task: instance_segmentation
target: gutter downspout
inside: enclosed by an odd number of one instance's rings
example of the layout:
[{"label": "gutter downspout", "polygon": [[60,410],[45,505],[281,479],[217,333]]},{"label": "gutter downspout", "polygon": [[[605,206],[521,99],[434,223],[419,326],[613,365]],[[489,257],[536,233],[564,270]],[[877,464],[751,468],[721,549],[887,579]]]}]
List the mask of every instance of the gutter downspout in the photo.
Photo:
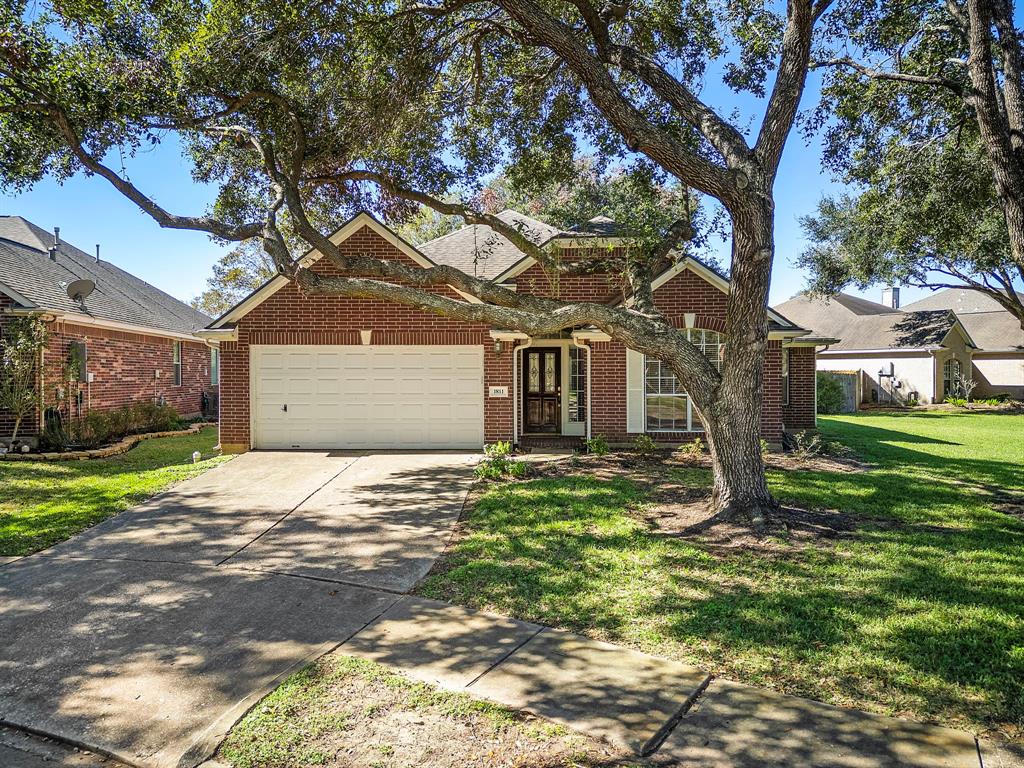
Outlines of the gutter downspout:
[{"label": "gutter downspout", "polygon": [[572,339],[573,345],[586,351],[586,425],[585,434],[588,441],[591,439],[591,406],[592,402],[591,391],[591,348],[586,344],[580,341],[577,337],[573,336]]},{"label": "gutter downspout", "polygon": [[[215,343],[207,339],[200,337],[204,344],[212,350],[216,351],[218,356],[218,381],[217,385],[218,389],[217,397],[218,405],[217,423],[218,433],[218,442],[214,449],[220,449],[222,442],[220,438],[221,428],[221,399],[219,389],[220,370],[222,362],[220,356],[219,342]],[[211,387],[213,385],[211,376]],[[211,372],[212,375],[212,367]]]},{"label": "gutter downspout", "polygon": [[519,361],[521,357],[520,352],[532,346],[534,340],[531,336],[524,345],[516,345],[513,349],[513,399],[512,422],[513,429],[512,440],[513,447],[518,445],[518,422],[519,400],[518,386],[519,382]]}]

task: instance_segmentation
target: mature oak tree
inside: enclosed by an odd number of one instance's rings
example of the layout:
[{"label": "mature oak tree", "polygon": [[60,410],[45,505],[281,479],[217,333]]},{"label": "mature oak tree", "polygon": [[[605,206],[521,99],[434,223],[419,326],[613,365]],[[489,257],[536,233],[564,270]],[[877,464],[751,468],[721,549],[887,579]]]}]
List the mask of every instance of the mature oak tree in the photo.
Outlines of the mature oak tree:
[{"label": "mature oak tree", "polygon": [[[775,506],[766,484],[759,444],[763,370],[768,334],[766,308],[774,251],[774,182],[805,84],[815,26],[830,0],[788,0],[782,16],[768,3],[652,0],[619,3],[584,0],[441,0],[425,3],[247,0],[65,0],[41,14],[23,0],[6,9],[0,50],[0,175],[9,186],[82,171],[102,177],[164,227],[204,231],[225,242],[259,238],[279,270],[309,294],[383,298],[463,320],[542,335],[588,324],[669,365],[690,394],[706,426],[714,468],[713,503],[722,515],[740,514],[760,525]],[[453,190],[468,189],[501,167],[510,177],[547,183],[566,174],[581,143],[608,157],[648,169],[653,181],[677,183],[719,201],[731,221],[732,245],[726,352],[720,373],[656,308],[651,282],[693,232],[685,217],[657,234],[642,220],[630,221],[630,246],[611,268],[622,271],[633,300],[628,308],[517,293],[445,265],[417,270],[399,263],[341,254],[325,233],[343,210],[364,206],[395,216],[417,204],[493,228],[551,271],[575,269],[513,226],[469,203],[446,200]],[[193,216],[171,213],[135,185],[118,163],[127,152],[163,138],[169,131],[185,141],[196,179],[220,184],[220,194],[208,213]],[[748,134],[699,95],[711,63],[719,67],[728,86],[763,96],[763,117]],[[325,277],[301,267],[287,244],[291,233],[339,266],[343,276]],[[456,301],[426,289],[446,283],[482,302]]]},{"label": "mature oak tree", "polygon": [[801,260],[815,275],[812,287],[821,293],[833,293],[849,283],[895,282],[926,287],[967,287],[992,297],[1024,323],[1024,298],[1014,288],[1024,282],[1024,49],[1014,18],[1013,0],[934,0],[930,2],[845,2],[830,18],[831,23],[851,31],[848,48],[814,63],[828,72],[818,118],[832,121],[827,133],[826,158],[857,193],[822,202],[817,215],[804,222],[814,244]]}]

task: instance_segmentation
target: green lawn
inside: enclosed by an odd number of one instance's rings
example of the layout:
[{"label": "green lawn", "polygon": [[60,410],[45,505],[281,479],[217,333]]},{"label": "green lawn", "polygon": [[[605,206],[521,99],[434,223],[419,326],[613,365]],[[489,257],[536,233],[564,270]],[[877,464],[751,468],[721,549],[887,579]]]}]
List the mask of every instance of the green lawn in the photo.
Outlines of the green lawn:
[{"label": "green lawn", "polygon": [[[448,552],[446,566],[422,585],[421,593],[580,632],[688,661],[730,678],[843,705],[968,728],[988,736],[1024,737],[1024,416],[1003,414],[922,412],[821,418],[821,432],[853,447],[873,468],[866,472],[770,472],[774,492],[786,503],[845,512],[864,518],[855,536],[829,546],[766,555],[740,551],[726,554],[657,533],[628,512],[645,503],[646,491],[629,480],[574,476],[500,485],[489,490],[468,513],[466,534]],[[676,471],[681,483],[707,484],[707,470]]]},{"label": "green lawn", "polygon": [[[176,482],[196,475],[230,458],[211,455],[217,440],[216,428],[207,428],[194,435],[146,440],[124,454],[106,459],[57,462],[0,462],[0,556],[26,555],[55,544],[108,517],[134,505]],[[198,463],[192,464],[192,452],[200,450],[206,458]]]}]

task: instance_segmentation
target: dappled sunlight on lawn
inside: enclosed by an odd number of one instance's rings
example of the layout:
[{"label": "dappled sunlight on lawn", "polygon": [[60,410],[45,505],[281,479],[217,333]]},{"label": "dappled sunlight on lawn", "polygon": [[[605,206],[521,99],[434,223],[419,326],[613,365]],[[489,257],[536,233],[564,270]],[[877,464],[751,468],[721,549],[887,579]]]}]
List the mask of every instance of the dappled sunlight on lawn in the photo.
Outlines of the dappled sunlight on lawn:
[{"label": "dappled sunlight on lawn", "polygon": [[[872,468],[865,472],[770,472],[773,491],[784,502],[809,508],[838,510],[857,519],[856,533],[828,545],[759,552],[707,550],[696,543],[658,534],[637,513],[648,493],[630,480],[567,476],[492,487],[470,510],[465,535],[451,548],[446,565],[420,590],[424,594],[566,628],[677,658],[744,682],[845,705],[1024,739],[1024,521],[1005,510],[1024,490],[1020,456],[1024,416],[930,415],[926,418],[878,416],[822,419],[822,431],[851,445]],[[673,470],[672,479],[687,486],[710,482],[707,470]]]},{"label": "dappled sunlight on lawn", "polygon": [[[105,459],[52,462],[0,462],[0,556],[23,555],[45,548],[140,502],[172,484],[196,475],[231,458],[212,455],[218,431],[212,426],[196,434],[147,440],[122,455]],[[192,453],[199,450],[204,458],[198,463],[192,464]]]}]

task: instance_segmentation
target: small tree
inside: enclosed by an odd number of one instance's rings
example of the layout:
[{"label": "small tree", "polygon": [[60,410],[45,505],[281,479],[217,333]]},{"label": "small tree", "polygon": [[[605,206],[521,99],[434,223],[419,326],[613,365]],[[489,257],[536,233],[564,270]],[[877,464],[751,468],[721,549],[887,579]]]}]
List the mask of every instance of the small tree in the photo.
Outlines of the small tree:
[{"label": "small tree", "polygon": [[817,412],[823,414],[836,414],[842,412],[843,400],[843,390],[838,381],[826,372],[819,371],[816,375],[817,385]]},{"label": "small tree", "polygon": [[47,342],[48,332],[45,324],[39,317],[25,317],[12,320],[4,330],[2,338],[2,356],[0,360],[0,408],[11,413],[14,419],[14,425],[10,439],[11,444],[15,441],[22,422],[33,413],[38,401],[36,382],[37,363],[40,352]]}]

